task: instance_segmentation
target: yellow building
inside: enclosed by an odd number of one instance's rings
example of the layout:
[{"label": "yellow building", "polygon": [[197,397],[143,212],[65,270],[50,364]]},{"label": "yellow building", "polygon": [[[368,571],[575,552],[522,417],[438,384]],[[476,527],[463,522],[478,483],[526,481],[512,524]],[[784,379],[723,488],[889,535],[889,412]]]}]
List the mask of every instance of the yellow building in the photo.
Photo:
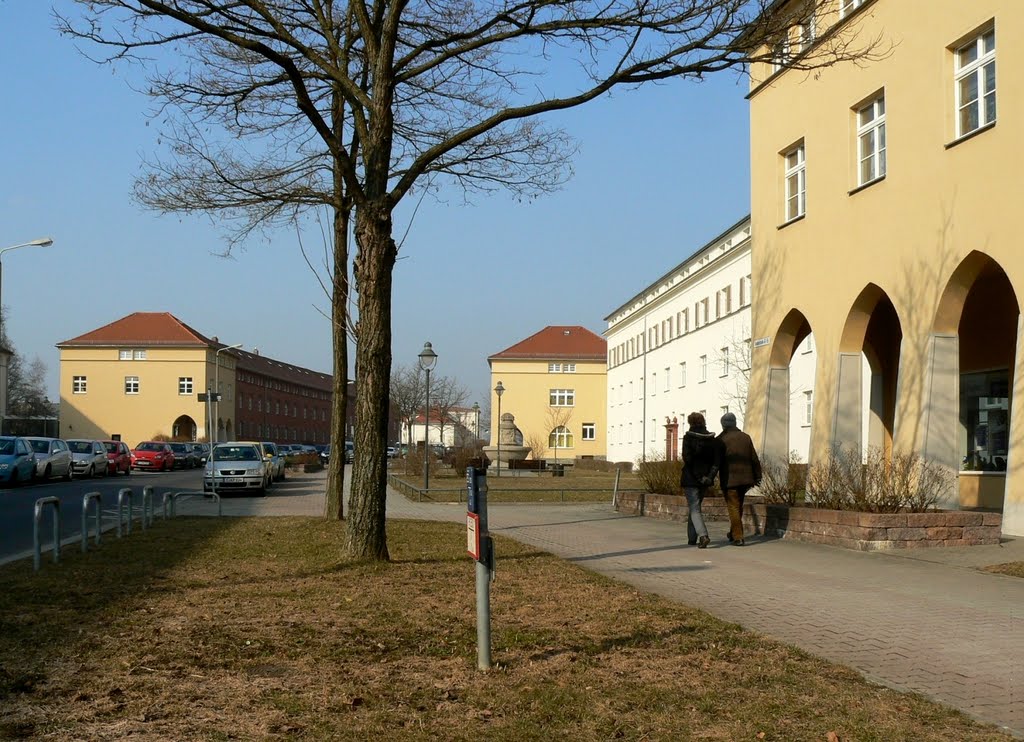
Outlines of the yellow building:
[{"label": "yellow building", "polygon": [[499,398],[493,391],[500,380],[505,391],[500,400],[500,414],[512,413],[524,445],[533,448],[532,459],[563,460],[585,458],[605,459],[607,447],[606,420],[606,400],[607,344],[603,338],[580,326],[549,326],[525,340],[489,357],[491,376],[491,431],[492,445],[496,444],[499,418]]},{"label": "yellow building", "polygon": [[186,440],[207,439],[207,404],[198,400],[198,395],[219,380],[222,391],[219,413],[226,431],[234,431],[233,419],[236,359],[229,353],[216,353],[222,345],[204,336],[168,313],[143,313],[139,312],[60,344],[60,435],[65,438],[109,439],[116,436],[133,446],[158,434]]},{"label": "yellow building", "polygon": [[[790,34],[762,52],[774,55],[774,62],[753,65],[750,104],[754,300],[753,373],[746,425],[767,455],[781,457],[788,451],[789,365],[798,344],[812,331],[817,354],[811,461],[833,446],[868,446],[918,452],[958,473],[958,494],[941,505],[1003,509],[1003,532],[1024,535],[1024,419],[1011,401],[1022,391],[1019,296],[1024,289],[1024,253],[1018,244],[1016,209],[1022,170],[1020,132],[1024,126],[1024,91],[1016,72],[1024,60],[1024,4],[1002,0],[934,0],[926,4],[896,0],[789,1],[772,3],[768,11],[791,26]],[[806,72],[800,62],[838,39],[848,39],[854,48],[875,44],[871,58]],[[869,393],[862,393],[862,374],[870,374]]]}]

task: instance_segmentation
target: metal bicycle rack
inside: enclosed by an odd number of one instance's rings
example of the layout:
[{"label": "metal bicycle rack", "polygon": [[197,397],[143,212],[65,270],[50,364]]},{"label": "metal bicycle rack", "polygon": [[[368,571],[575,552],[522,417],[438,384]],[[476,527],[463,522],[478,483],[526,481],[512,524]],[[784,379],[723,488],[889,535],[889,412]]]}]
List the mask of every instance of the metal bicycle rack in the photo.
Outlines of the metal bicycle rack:
[{"label": "metal bicycle rack", "polygon": [[61,546],[60,531],[61,520],[60,511],[60,500],[56,497],[45,497],[39,499],[35,502],[33,539],[34,551],[34,571],[39,571],[41,567],[41,547],[40,528],[43,511],[46,505],[53,505],[53,545],[54,563],[59,563]]},{"label": "metal bicycle rack", "polygon": [[88,510],[90,502],[95,502],[95,511],[94,515],[95,521],[95,545],[99,546],[101,539],[101,493],[97,491],[86,493],[83,497],[82,503],[81,526],[81,550],[84,554],[88,549]]},{"label": "metal bicycle rack", "polygon": [[222,503],[220,495],[214,492],[182,491],[172,493],[169,492],[164,494],[163,501],[164,519],[173,518],[176,514],[176,506],[177,498],[184,496],[190,496],[213,497],[217,504],[217,513],[218,517],[222,516]]},{"label": "metal bicycle rack", "polygon": [[131,488],[122,488],[118,493],[116,534],[118,538],[122,538],[122,529],[124,517],[124,501],[126,497],[128,501],[127,516],[127,535],[130,535],[132,530],[132,502],[133,494]]},{"label": "metal bicycle rack", "polygon": [[142,517],[141,521],[143,530],[146,530],[147,526],[152,526],[155,519],[153,485],[145,485],[142,491]]}]

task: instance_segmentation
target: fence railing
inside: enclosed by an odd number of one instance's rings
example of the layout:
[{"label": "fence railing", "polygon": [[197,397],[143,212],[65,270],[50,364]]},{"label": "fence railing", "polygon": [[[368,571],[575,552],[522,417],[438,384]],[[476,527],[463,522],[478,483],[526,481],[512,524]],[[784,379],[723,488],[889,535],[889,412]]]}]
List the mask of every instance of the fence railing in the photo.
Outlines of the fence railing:
[{"label": "fence railing", "polygon": [[90,503],[95,503],[94,513],[95,519],[95,545],[98,547],[101,541],[102,521],[101,506],[101,492],[95,491],[84,494],[82,502],[81,525],[81,550],[84,554],[88,549],[88,512]]},{"label": "fence railing", "polygon": [[[644,492],[645,490],[637,488],[622,488],[617,474],[613,483],[603,487],[560,485],[548,487],[538,487],[502,489],[491,487],[489,495],[492,503],[500,502],[504,496],[513,496],[519,493],[559,494],[559,502],[566,502],[566,496],[582,493],[594,494],[597,501],[610,496],[614,507],[619,494],[634,492]],[[464,503],[466,492],[466,487],[433,487],[426,489],[418,487],[397,475],[388,473],[388,485],[405,496],[418,501],[451,502]],[[445,497],[453,494],[456,498]]]},{"label": "fence railing", "polygon": [[53,563],[59,563],[61,546],[61,521],[60,500],[56,497],[44,497],[36,500],[34,508],[34,527],[33,534],[34,556],[34,571],[38,572],[41,567],[41,538],[40,529],[44,510],[47,505],[53,505]]}]

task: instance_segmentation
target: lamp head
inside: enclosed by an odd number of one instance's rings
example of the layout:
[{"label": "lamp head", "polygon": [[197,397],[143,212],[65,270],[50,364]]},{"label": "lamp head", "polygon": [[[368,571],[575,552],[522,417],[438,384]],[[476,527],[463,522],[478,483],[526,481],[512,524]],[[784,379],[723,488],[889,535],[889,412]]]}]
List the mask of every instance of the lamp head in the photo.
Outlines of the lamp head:
[{"label": "lamp head", "polygon": [[47,247],[53,245],[53,239],[49,237],[34,240],[28,243],[28,245],[32,246]]},{"label": "lamp head", "polygon": [[501,397],[505,390],[501,381],[499,380],[494,390],[494,391],[499,398]]},{"label": "lamp head", "polygon": [[480,405],[476,402],[475,401],[472,408],[474,412],[479,413],[480,409]]},{"label": "lamp head", "polygon": [[426,371],[432,370],[437,361],[437,355],[433,350],[430,342],[425,342],[423,349],[418,356],[420,368]]}]

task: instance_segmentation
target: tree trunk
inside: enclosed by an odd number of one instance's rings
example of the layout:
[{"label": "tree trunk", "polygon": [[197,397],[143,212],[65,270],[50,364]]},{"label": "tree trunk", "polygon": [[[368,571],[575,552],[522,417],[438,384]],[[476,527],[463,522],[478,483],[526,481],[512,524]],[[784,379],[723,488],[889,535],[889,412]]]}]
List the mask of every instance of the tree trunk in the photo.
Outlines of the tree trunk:
[{"label": "tree trunk", "polygon": [[[331,423],[331,455],[329,459],[325,511],[325,518],[329,520],[344,520],[344,492],[346,425],[348,410],[348,337],[347,333],[349,288],[348,281],[348,240],[349,206],[343,199],[343,207],[335,209],[333,224],[333,257],[334,269],[332,287],[332,338],[334,362],[333,367],[333,407]],[[336,176],[336,189],[342,187],[340,176]]]},{"label": "tree trunk", "polygon": [[358,249],[355,265],[359,307],[358,340],[356,351],[357,392],[356,403],[355,460],[353,469],[347,535],[347,550],[350,557],[357,559],[385,560],[389,558],[386,540],[386,463],[385,450],[389,413],[391,354],[391,320],[392,274],[397,252],[392,236],[392,222],[389,204],[382,198],[378,201],[363,202],[356,211],[356,237]]}]

